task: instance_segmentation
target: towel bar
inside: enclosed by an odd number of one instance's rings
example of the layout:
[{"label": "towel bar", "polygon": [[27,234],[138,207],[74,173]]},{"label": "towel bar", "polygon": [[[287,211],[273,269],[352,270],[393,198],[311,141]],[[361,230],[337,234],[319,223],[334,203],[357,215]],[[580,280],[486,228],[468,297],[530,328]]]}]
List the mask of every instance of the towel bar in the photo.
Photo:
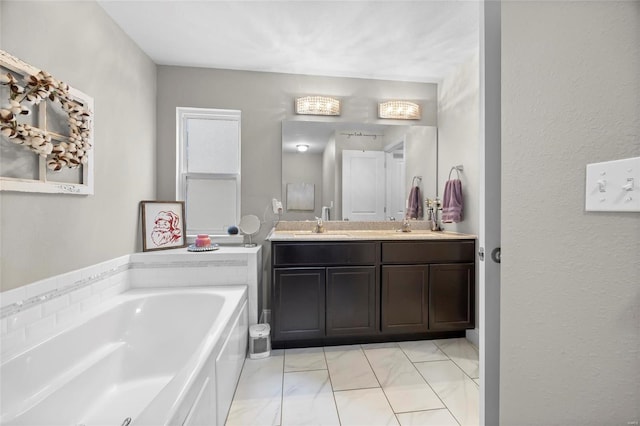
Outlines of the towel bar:
[{"label": "towel bar", "polygon": [[451,180],[451,173],[455,170],[459,180],[460,178],[460,171],[461,173],[464,169],[463,165],[457,165],[451,167],[449,175],[448,180]]}]

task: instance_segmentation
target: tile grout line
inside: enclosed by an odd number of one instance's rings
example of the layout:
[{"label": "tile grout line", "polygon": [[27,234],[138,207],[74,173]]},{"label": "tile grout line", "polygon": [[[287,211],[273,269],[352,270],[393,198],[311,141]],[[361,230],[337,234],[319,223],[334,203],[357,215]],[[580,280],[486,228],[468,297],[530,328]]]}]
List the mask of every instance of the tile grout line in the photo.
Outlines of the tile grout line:
[{"label": "tile grout line", "polygon": [[[434,342],[441,352],[445,354],[454,364],[457,367],[470,379],[473,381],[475,379],[469,375],[458,363],[456,363],[454,359],[453,359],[445,352],[440,347],[436,342]],[[475,348],[475,346],[471,345],[472,346]],[[479,376],[478,379],[479,381]]]},{"label": "tile grout line", "polygon": [[282,362],[282,371],[281,388],[280,417],[279,426],[284,426],[283,423],[284,401],[284,373],[285,365],[286,349],[283,349]]},{"label": "tile grout line", "polygon": [[[405,352],[400,345],[399,346],[401,351],[405,356],[409,362],[410,362],[414,369],[427,385],[449,413],[456,421],[460,425],[462,424],[458,420],[453,414],[446,403],[442,399],[438,393],[435,390],[424,376],[420,372],[413,361],[409,357]],[[449,355],[445,353],[442,350],[440,351],[450,359]],[[439,346],[434,342],[434,343],[438,348],[440,350]],[[426,410],[419,410],[422,411],[428,411]],[[436,361],[431,361],[434,362]]]},{"label": "tile grout line", "polygon": [[[373,373],[386,400],[399,426],[401,423],[395,411],[388,398],[386,393],[383,388],[377,375],[366,353],[365,348],[361,345],[359,345],[362,352]],[[399,345],[395,344],[399,347]]]},{"label": "tile grout line", "polygon": [[323,352],[323,356],[325,360],[325,362],[327,373],[331,387],[332,395],[336,412],[338,419],[339,425],[342,425],[342,423],[335,394],[336,392],[333,388],[333,384],[332,382],[330,370],[328,367],[328,362],[326,356],[325,347],[322,347]]}]

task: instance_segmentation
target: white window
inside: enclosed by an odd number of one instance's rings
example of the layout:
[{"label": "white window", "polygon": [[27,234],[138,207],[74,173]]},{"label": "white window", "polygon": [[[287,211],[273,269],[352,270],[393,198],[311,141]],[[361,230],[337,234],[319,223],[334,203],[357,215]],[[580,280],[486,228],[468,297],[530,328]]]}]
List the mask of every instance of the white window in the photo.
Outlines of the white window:
[{"label": "white window", "polygon": [[240,136],[241,112],[236,110],[227,110],[192,108],[179,108],[177,110],[177,163],[177,188],[178,200],[185,200],[187,233],[190,237],[197,234],[226,235],[229,226],[237,224],[240,218]]}]

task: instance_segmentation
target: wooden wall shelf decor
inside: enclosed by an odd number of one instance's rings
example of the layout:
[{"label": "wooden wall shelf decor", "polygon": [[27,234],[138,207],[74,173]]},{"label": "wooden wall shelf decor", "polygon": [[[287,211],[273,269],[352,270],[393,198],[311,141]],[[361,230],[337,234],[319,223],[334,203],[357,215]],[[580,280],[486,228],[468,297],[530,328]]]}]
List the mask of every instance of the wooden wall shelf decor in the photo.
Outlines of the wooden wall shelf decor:
[{"label": "wooden wall shelf decor", "polygon": [[93,99],[80,91],[55,78],[50,74],[26,63],[4,51],[0,50],[0,190],[7,191],[78,194],[87,195],[93,194],[93,147],[94,143],[93,126]]}]

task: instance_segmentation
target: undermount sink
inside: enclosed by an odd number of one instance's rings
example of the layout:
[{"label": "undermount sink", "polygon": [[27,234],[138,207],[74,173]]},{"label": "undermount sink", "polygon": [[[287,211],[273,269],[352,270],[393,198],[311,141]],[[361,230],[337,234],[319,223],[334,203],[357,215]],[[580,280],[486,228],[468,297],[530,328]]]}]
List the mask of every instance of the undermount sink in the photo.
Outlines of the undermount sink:
[{"label": "undermount sink", "polygon": [[294,237],[302,237],[309,238],[307,237],[320,238],[347,238],[351,237],[351,235],[344,233],[327,232],[321,233],[315,233],[311,231],[301,231],[293,233]]}]

